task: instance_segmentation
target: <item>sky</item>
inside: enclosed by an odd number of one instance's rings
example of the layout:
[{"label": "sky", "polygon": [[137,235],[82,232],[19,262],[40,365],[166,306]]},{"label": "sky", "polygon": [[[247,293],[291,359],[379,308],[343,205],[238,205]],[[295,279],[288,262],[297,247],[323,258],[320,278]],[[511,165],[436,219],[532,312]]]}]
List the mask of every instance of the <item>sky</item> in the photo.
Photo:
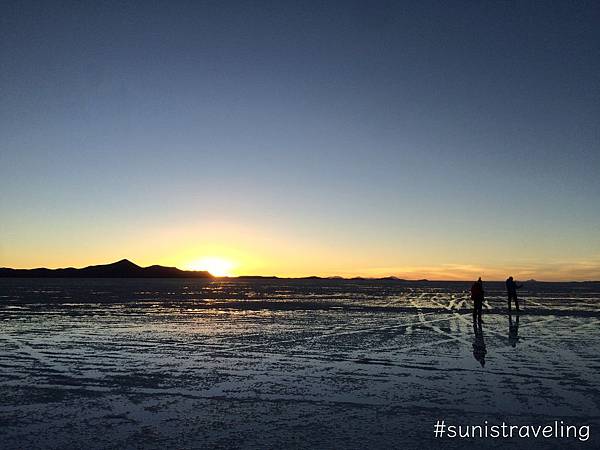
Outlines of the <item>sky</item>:
[{"label": "sky", "polygon": [[536,2],[219,1],[57,2],[4,1],[0,5],[0,267],[81,267],[127,258],[141,265],[159,264],[201,269],[206,259],[226,262],[229,274],[379,276],[439,279],[504,279],[510,274],[522,279],[561,280],[600,279],[600,3],[592,1]]}]

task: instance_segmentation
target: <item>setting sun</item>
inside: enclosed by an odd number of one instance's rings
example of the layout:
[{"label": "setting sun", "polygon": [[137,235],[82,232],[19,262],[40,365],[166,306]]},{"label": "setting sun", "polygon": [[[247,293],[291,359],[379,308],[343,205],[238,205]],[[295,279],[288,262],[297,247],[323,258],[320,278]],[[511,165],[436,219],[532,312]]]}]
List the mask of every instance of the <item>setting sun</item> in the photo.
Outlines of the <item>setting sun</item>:
[{"label": "setting sun", "polygon": [[215,276],[231,276],[231,270],[234,266],[232,262],[230,261],[219,258],[205,258],[200,260],[194,261],[187,265],[188,270],[200,270],[207,271],[211,274]]}]

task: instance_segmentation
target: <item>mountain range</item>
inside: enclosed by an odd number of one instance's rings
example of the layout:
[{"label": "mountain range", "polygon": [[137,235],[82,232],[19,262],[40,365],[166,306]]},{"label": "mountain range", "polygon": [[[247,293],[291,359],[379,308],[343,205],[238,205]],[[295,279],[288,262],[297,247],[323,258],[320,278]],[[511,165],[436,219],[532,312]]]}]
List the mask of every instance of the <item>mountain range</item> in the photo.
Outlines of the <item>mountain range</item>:
[{"label": "mountain range", "polygon": [[70,278],[214,278],[208,271],[189,271],[181,270],[175,267],[167,267],[158,265],[154,265],[147,267],[141,267],[126,259],[114,263],[102,265],[94,265],[79,269],[71,267],[67,268],[51,269],[46,268],[24,269],[0,268],[0,277],[15,277]]}]

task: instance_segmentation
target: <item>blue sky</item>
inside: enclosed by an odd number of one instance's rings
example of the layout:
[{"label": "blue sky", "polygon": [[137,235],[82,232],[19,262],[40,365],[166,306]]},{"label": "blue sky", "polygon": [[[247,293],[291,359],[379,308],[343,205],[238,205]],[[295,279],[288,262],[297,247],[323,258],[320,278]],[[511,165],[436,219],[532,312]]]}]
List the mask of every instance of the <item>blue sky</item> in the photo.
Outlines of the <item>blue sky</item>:
[{"label": "blue sky", "polygon": [[168,263],[183,266],[195,258],[214,256],[237,260],[239,273],[313,274],[404,274],[448,276],[448,267],[465,276],[481,272],[495,278],[510,269],[526,277],[587,279],[600,277],[600,142],[599,138],[600,98],[600,6],[589,2],[177,2],[4,2],[0,8],[0,90],[0,216],[0,265],[21,267],[83,265],[127,257],[142,263]]}]

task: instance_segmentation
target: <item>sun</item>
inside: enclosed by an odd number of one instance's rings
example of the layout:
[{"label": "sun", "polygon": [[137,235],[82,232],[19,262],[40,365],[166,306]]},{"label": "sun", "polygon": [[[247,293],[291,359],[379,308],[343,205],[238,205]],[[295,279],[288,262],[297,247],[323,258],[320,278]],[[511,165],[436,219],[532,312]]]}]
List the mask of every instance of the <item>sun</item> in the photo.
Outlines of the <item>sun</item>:
[{"label": "sun", "polygon": [[231,276],[231,269],[235,266],[232,262],[224,259],[218,258],[205,258],[191,262],[186,267],[191,270],[198,270],[207,271],[214,276],[220,277],[223,276]]}]

